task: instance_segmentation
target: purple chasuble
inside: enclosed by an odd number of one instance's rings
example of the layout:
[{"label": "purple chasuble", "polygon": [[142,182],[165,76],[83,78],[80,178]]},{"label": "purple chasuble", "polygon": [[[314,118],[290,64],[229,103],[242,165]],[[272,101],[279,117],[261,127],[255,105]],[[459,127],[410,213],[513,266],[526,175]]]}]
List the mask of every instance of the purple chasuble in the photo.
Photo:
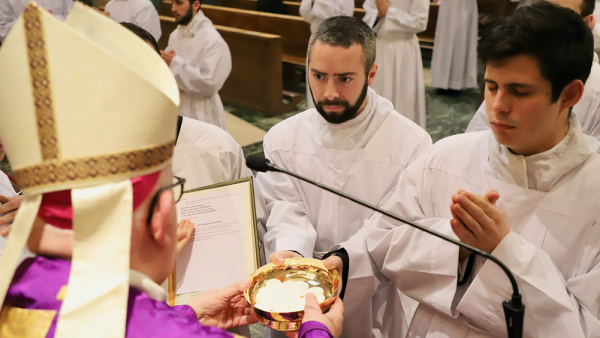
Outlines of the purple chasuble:
[{"label": "purple chasuble", "polygon": [[323,324],[319,322],[315,321],[309,321],[302,324],[299,333],[299,337],[304,338],[332,338],[329,329]]},{"label": "purple chasuble", "polygon": [[[157,337],[165,338],[172,337],[230,338],[234,335],[216,327],[204,326],[199,322],[193,309],[187,305],[171,307],[164,302],[151,299],[148,295],[135,288],[130,287],[129,291],[126,334],[126,338]],[[58,315],[62,302],[57,297],[62,287],[67,285],[72,262],[61,259],[41,256],[25,260],[17,269],[3,305],[32,310],[54,310],[57,314],[54,318],[46,336],[48,338],[54,337]],[[302,325],[299,334],[300,338],[330,338],[331,334],[325,325],[314,321],[309,321]]]},{"label": "purple chasuble", "polygon": [[[216,327],[203,326],[197,319],[194,311],[188,305],[171,307],[164,302],[154,300],[140,290],[130,287],[129,292],[126,335],[127,338],[148,337],[175,337],[230,338],[234,335]],[[62,300],[57,300],[57,296],[62,287],[67,285],[71,265],[70,261],[48,257],[38,256],[26,260],[20,265],[16,272],[6,297],[4,305],[28,309],[49,310],[55,310],[59,312]],[[46,337],[54,337],[58,313],[54,318]]]}]

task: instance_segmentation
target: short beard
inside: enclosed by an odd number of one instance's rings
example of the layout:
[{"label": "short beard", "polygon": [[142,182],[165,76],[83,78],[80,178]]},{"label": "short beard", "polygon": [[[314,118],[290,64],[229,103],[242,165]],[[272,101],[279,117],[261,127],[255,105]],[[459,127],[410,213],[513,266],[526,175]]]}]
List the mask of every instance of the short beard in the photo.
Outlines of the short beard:
[{"label": "short beard", "polygon": [[180,19],[176,20],[176,23],[179,25],[187,26],[191,21],[193,18],[193,9],[190,2],[190,6],[188,10]]},{"label": "short beard", "polygon": [[[322,117],[329,123],[336,124],[340,124],[350,120],[357,116],[358,111],[362,105],[366,97],[367,93],[368,86],[368,82],[366,79],[361,94],[353,105],[351,105],[346,101],[340,99],[316,101],[313,94],[309,83],[309,88],[311,96],[317,110]],[[337,105],[342,106],[346,109],[340,114],[327,114],[323,107],[325,105]]]}]

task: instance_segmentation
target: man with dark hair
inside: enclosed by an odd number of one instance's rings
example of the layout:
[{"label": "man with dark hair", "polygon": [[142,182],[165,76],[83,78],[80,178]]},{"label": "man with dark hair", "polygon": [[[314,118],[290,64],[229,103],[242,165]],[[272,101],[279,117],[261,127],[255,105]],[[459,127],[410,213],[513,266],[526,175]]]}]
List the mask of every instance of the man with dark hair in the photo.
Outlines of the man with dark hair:
[{"label": "man with dark hair", "polygon": [[[589,76],[585,82],[584,93],[578,103],[573,107],[572,112],[577,115],[582,127],[583,133],[594,137],[600,141],[600,66],[598,63],[598,56],[594,53],[594,59],[590,71]],[[594,27],[593,13],[595,5],[594,0],[546,0],[560,6],[572,9],[580,15],[590,28]],[[486,102],[484,100],[469,123],[466,132],[472,132],[490,129],[489,122],[486,111]]]},{"label": "man with dark hair", "polygon": [[147,43],[160,55],[160,49],[156,40],[148,31],[137,25],[132,23],[122,22],[121,23],[121,24]]},{"label": "man with dark hair", "polygon": [[163,58],[171,68],[179,86],[181,102],[178,114],[209,123],[226,130],[224,108],[218,93],[231,71],[231,54],[228,46],[210,21],[200,9],[201,4],[200,0],[173,0],[172,5],[172,11],[178,25],[177,29],[170,34],[167,48],[162,54]]},{"label": "man with dark hair", "polygon": [[[377,205],[392,189],[401,171],[431,146],[431,140],[428,134],[413,122],[395,111],[392,104],[368,87],[377,74],[375,34],[361,19],[350,17],[334,17],[324,21],[313,34],[309,42],[307,70],[311,95],[316,107],[280,122],[267,133],[264,140],[265,155],[278,165]],[[325,191],[281,174],[268,172],[257,174],[257,184],[264,196],[270,213],[264,240],[267,254],[272,253],[271,261],[277,263],[284,257],[302,256],[319,258],[335,244],[350,239],[361,227],[372,212]],[[350,282],[344,301],[345,306],[344,337],[401,337],[407,329],[406,320],[398,292],[393,285],[383,286],[377,292],[369,293],[359,291],[367,288],[359,278]]]},{"label": "man with dark hair", "polygon": [[[579,10],[579,11],[577,9],[573,8],[576,12],[579,12],[586,22],[587,23],[589,24],[588,20],[590,20],[587,18],[592,18],[589,16],[593,16],[593,15],[595,8],[595,0],[584,0],[580,3]],[[573,1],[576,3],[579,1]]]},{"label": "man with dark hair", "polygon": [[[383,204],[384,208],[491,254],[502,260],[515,276],[525,306],[524,337],[600,337],[600,289],[597,285],[600,266],[600,181],[595,178],[600,170],[599,144],[592,146],[583,134],[577,117],[569,118],[569,109],[579,101],[592,63],[593,39],[590,29],[576,12],[545,2],[521,8],[499,22],[482,37],[479,46],[479,54],[486,65],[484,81],[487,110],[493,130],[452,136],[438,142],[425,154],[403,171],[393,195]],[[458,247],[421,231],[374,214],[365,228],[362,239],[373,262],[374,286],[391,281],[403,292],[421,303],[411,323],[409,337],[499,337],[508,335],[501,302],[510,298],[512,290],[509,280],[495,264]],[[353,274],[366,275],[368,271],[353,271],[353,261],[364,259],[365,251],[347,249],[357,247],[350,242],[342,244],[350,256],[350,278]]]},{"label": "man with dark hair", "polygon": [[[311,33],[315,32],[320,23],[322,23],[325,19],[336,16],[353,16],[354,6],[354,0],[302,0],[300,5],[299,12],[301,17],[310,24]],[[307,79],[306,85],[307,89],[307,108],[314,108],[313,102],[310,97],[310,86]],[[261,6],[261,0],[257,3]],[[270,2],[275,3],[273,0],[269,0]]]}]

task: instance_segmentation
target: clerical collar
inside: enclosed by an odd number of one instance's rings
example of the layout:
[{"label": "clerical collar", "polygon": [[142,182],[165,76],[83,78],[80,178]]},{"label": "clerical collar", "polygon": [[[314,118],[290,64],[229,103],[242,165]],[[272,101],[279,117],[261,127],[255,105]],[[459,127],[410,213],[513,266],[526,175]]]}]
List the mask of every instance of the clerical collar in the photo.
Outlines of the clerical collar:
[{"label": "clerical collar", "polygon": [[592,149],[587,138],[583,135],[581,126],[576,116],[571,119],[569,130],[563,139],[552,148],[544,152],[528,156],[518,155],[511,152],[506,146],[498,144],[493,135],[490,131],[488,171],[494,177],[511,184],[530,189],[547,192],[566,174],[586,160],[599,149],[596,144]]}]

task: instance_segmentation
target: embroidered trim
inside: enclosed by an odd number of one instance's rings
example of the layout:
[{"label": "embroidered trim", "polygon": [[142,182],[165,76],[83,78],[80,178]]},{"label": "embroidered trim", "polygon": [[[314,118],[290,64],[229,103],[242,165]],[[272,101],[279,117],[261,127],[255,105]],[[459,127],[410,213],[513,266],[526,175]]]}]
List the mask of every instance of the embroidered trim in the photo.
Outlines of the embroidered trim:
[{"label": "embroidered trim", "polygon": [[152,168],[164,163],[172,157],[175,140],[156,147],[126,152],[115,154],[70,160],[53,160],[37,165],[13,171],[17,180],[23,190],[41,186],[46,186],[71,181],[78,181],[98,179],[103,179],[107,177],[120,175]]},{"label": "embroidered trim", "polygon": [[56,130],[51,86],[47,58],[43,27],[40,10],[35,5],[31,4],[26,7],[24,14],[25,31],[32,89],[36,114],[38,136],[40,141],[42,156],[44,161],[60,158],[60,152],[58,146],[58,138]]},{"label": "embroidered trim", "polygon": [[57,311],[53,310],[33,310],[7,306],[3,306],[0,318],[0,336],[4,338],[43,338],[47,335]]}]

